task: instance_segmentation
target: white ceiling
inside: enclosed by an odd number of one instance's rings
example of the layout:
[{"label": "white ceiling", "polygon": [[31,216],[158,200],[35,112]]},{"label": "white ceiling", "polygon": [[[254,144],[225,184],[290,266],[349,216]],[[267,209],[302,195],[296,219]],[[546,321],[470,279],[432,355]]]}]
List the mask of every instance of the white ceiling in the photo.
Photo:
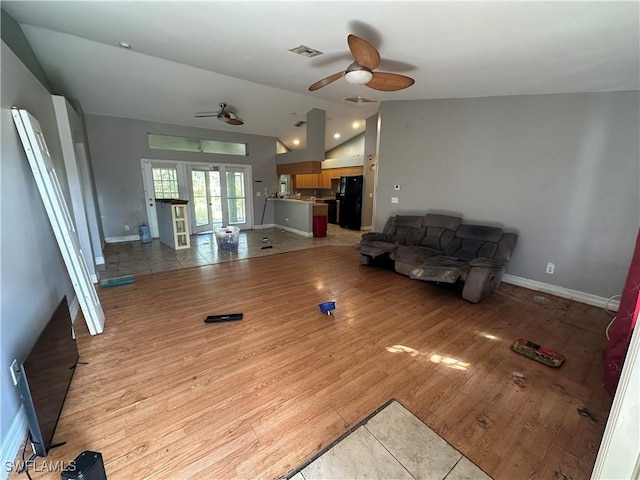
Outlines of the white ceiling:
[{"label": "white ceiling", "polygon": [[[362,120],[376,112],[381,101],[640,89],[640,2],[401,2],[397,1],[375,2],[248,2],[242,1],[206,2],[2,1],[2,7],[20,23],[57,93],[80,100],[85,112],[223,130],[275,136],[292,149],[295,137],[305,146],[305,130],[292,126],[314,107],[327,111],[326,148],[331,148],[364,129],[350,126],[354,120]],[[378,48],[383,60],[378,70],[398,72],[415,78],[415,85],[403,91],[386,93],[349,85],[342,79],[311,94],[307,88],[315,81],[345,69],[351,61],[345,37],[351,32],[362,37]],[[244,126],[230,126],[212,118],[193,118],[194,112],[215,111],[223,101],[246,122]],[[302,44],[326,53],[310,59],[288,51]],[[357,105],[342,101],[341,97],[364,95],[377,103]],[[120,40],[133,44],[130,51],[117,46]],[[335,131],[342,134],[340,141],[333,138]]]}]

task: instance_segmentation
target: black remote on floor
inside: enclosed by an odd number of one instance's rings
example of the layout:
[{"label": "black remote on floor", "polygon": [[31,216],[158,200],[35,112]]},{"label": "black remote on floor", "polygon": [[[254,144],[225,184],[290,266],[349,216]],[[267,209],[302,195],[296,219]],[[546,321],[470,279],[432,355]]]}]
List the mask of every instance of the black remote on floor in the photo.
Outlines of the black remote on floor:
[{"label": "black remote on floor", "polygon": [[243,319],[243,313],[231,313],[233,314],[211,315],[206,317],[204,321],[206,323],[224,322],[229,321],[234,321]]}]

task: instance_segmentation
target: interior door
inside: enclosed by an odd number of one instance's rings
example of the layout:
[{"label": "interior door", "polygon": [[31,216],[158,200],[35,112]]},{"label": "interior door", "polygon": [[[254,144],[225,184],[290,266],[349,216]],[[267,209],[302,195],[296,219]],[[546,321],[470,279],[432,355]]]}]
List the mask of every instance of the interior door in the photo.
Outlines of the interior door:
[{"label": "interior door", "polygon": [[21,140],[52,228],[88,328],[91,335],[103,333],[105,316],[94,286],[91,281],[85,257],[80,247],[78,236],[58,180],[39,122],[26,111],[12,108],[12,115]]},{"label": "interior door", "polygon": [[191,175],[191,199],[192,233],[200,233],[212,230],[214,226],[223,224],[222,201],[222,197],[220,177],[220,171],[215,167],[210,168],[204,167],[193,167],[190,169]]}]

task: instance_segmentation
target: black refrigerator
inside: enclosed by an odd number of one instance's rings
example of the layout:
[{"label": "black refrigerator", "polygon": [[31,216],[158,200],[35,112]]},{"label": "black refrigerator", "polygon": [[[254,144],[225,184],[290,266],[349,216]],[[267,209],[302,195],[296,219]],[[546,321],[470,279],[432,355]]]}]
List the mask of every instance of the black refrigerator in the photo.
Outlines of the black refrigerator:
[{"label": "black refrigerator", "polygon": [[339,223],[340,227],[355,230],[360,230],[361,228],[363,185],[363,175],[355,176],[341,176],[338,190],[336,194],[336,198],[339,202]]}]

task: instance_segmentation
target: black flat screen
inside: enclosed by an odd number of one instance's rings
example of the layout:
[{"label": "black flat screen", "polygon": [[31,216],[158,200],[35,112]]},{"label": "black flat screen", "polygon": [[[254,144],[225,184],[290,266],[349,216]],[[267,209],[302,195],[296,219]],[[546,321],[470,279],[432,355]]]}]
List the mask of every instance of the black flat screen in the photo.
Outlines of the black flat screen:
[{"label": "black flat screen", "polygon": [[72,324],[66,297],[64,297],[22,365],[21,391],[35,452],[38,456],[46,456],[51,444],[66,395],[79,358],[76,342],[72,333]]}]

